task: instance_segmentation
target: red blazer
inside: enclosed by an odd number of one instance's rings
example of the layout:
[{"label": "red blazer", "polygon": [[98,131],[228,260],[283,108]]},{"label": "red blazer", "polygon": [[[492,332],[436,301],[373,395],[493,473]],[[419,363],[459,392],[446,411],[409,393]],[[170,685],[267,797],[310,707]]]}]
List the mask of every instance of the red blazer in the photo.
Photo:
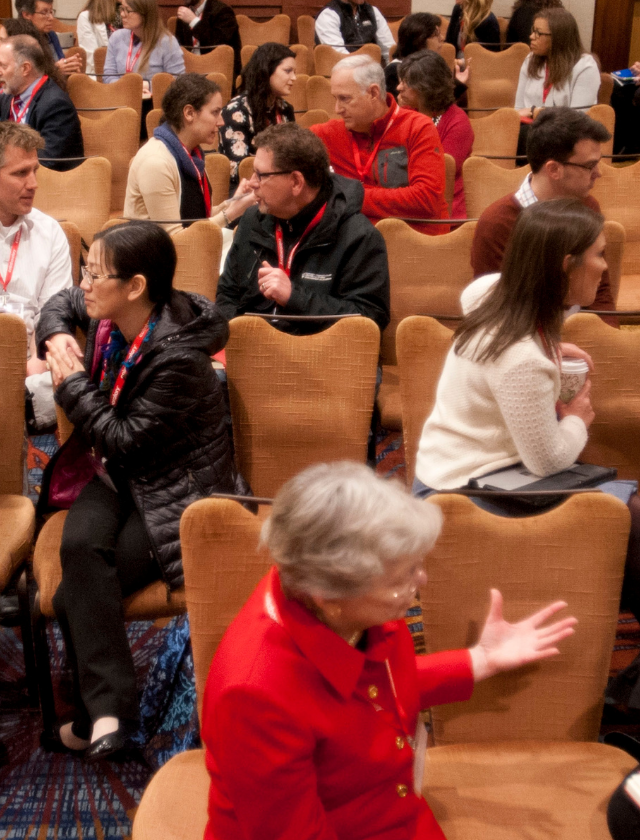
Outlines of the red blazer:
[{"label": "red blazer", "polygon": [[[343,121],[335,119],[310,128],[323,141],[328,151],[332,167],[337,174],[362,181],[366,192],[361,212],[373,223],[388,217],[427,219],[448,219],[449,215],[445,197],[445,174],[442,144],[432,119],[415,111],[400,108],[389,93],[386,99],[390,109],[385,116],[375,120],[369,135],[348,131]],[[361,179],[355,162],[353,143],[357,145],[363,167],[367,163],[378,140],[384,132],[376,158]],[[449,225],[425,225],[413,224],[414,229],[433,235],[449,232]]]},{"label": "red blazer", "polygon": [[[416,658],[408,629],[402,620],[369,629],[366,654],[350,646],[299,603],[284,598],[276,569],[271,569],[227,631],[212,662],[205,693],[202,732],[210,776],[209,819],[204,840],[380,840],[445,840],[425,800],[414,795],[412,778],[413,750],[408,742],[415,734],[419,710],[435,704],[466,699],[471,695],[473,683],[469,651],[457,651]],[[388,669],[391,673],[397,699],[396,703]]]}]

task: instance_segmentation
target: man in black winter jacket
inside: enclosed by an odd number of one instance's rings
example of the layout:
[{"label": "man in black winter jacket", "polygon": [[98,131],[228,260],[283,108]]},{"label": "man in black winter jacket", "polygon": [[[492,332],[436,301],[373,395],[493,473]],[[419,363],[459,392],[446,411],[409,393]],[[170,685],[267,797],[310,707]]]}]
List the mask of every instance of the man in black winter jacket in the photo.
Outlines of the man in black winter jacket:
[{"label": "man in black winter jacket", "polygon": [[[216,304],[228,319],[248,312],[317,316],[356,313],[373,319],[382,331],[389,322],[389,278],[386,248],[382,236],[361,213],[364,190],[359,182],[330,174],[328,155],[322,142],[311,132],[292,122],[269,127],[256,138],[256,155],[251,185],[258,199],[258,206],[248,209],[242,218],[218,285]],[[319,332],[327,324],[279,320],[273,322],[279,329],[296,334]]]}]

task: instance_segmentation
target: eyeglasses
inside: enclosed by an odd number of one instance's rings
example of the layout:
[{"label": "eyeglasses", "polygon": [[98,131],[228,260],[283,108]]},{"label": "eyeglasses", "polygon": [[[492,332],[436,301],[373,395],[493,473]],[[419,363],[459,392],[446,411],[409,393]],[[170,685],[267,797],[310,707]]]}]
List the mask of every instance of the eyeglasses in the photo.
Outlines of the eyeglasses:
[{"label": "eyeglasses", "polygon": [[54,9],[48,9],[50,10],[42,11],[37,11],[33,13],[36,15],[41,16],[45,18],[55,18],[56,14],[56,10]]},{"label": "eyeglasses", "polygon": [[552,33],[542,32],[534,28],[531,33],[531,37],[541,38],[542,37],[552,37]]},{"label": "eyeglasses", "polygon": [[104,279],[120,279],[118,275],[110,274],[95,274],[89,271],[86,267],[82,267],[81,271],[82,279],[91,289],[96,281],[100,281]]},{"label": "eyeglasses", "polygon": [[560,162],[564,165],[567,165],[583,169],[589,172],[593,172],[598,166],[601,160],[597,160],[588,162],[589,163],[580,163],[568,161]]},{"label": "eyeglasses", "polygon": [[266,178],[280,175],[291,174],[294,170],[265,172],[261,173],[254,169],[253,174],[260,184]]}]

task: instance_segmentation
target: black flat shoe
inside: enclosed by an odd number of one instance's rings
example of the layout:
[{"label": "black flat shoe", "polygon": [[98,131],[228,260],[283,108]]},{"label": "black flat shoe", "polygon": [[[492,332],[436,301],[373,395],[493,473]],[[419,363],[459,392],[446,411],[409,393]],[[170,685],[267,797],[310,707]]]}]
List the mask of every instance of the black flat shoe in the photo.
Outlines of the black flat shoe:
[{"label": "black flat shoe", "polygon": [[[52,732],[41,732],[40,737],[40,744],[45,751],[57,753],[67,753],[80,756],[84,753],[84,748],[75,749],[67,746],[63,742],[60,735],[60,728],[66,724],[63,722],[55,725]],[[73,734],[77,737],[89,741],[91,724],[85,724],[73,721],[72,730]]]},{"label": "black flat shoe", "polygon": [[105,735],[94,742],[84,751],[84,759],[90,763],[97,762],[111,757],[117,753],[123,750],[126,744],[126,737],[122,727],[114,732]]}]

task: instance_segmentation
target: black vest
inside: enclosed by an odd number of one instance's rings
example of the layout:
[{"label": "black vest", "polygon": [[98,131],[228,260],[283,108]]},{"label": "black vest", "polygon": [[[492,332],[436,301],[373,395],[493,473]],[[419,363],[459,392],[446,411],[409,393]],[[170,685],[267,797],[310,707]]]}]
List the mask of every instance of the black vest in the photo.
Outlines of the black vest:
[{"label": "black vest", "polygon": [[340,28],[345,45],[349,52],[354,52],[365,43],[376,43],[377,24],[373,7],[366,2],[358,6],[354,16],[352,4],[338,0],[333,0],[325,7],[334,11],[340,16]]}]

